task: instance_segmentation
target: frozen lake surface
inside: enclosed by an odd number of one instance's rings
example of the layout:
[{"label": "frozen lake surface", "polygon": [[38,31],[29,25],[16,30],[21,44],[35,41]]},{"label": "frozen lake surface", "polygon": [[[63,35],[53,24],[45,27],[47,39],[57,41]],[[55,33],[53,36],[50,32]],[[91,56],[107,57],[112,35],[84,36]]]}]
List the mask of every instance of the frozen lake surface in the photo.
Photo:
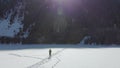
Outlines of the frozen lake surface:
[{"label": "frozen lake surface", "polygon": [[[0,68],[120,68],[120,48],[115,46],[106,47],[100,46],[81,45],[0,45]],[[49,58],[48,52],[51,47],[52,51],[52,56],[53,57]]]}]

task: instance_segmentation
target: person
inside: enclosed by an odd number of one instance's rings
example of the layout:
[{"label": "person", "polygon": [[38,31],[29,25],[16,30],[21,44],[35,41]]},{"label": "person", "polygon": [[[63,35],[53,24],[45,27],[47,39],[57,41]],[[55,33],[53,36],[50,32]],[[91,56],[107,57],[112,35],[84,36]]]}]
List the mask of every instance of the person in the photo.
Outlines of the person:
[{"label": "person", "polygon": [[51,58],[52,52],[51,48],[50,50],[49,48],[49,58]]}]

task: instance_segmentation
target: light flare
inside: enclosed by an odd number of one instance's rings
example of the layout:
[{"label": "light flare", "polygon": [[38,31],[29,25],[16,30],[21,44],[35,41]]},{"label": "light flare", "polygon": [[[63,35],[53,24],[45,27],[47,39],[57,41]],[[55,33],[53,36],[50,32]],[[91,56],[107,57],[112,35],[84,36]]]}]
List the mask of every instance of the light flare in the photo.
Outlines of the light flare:
[{"label": "light flare", "polygon": [[58,3],[66,3],[72,1],[70,0],[51,0]]},{"label": "light flare", "polygon": [[52,0],[52,2],[59,4],[64,4],[68,5],[69,4],[73,5],[74,4],[78,4],[79,2],[79,4],[83,1],[81,0]]}]

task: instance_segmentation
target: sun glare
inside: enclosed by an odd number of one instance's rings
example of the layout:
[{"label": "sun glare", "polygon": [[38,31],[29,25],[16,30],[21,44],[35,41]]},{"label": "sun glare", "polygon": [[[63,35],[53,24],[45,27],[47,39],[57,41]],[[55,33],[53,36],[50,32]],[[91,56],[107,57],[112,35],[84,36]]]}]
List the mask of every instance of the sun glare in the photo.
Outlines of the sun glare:
[{"label": "sun glare", "polygon": [[72,2],[73,1],[75,0],[51,0],[54,2],[58,4],[68,4]]},{"label": "sun glare", "polygon": [[82,1],[83,0],[52,0],[52,3],[55,4],[61,5],[65,7],[65,6],[72,7],[76,5],[79,5],[77,6],[81,5]]},{"label": "sun glare", "polygon": [[65,0],[53,0],[53,1],[59,3],[63,3],[67,1]]}]

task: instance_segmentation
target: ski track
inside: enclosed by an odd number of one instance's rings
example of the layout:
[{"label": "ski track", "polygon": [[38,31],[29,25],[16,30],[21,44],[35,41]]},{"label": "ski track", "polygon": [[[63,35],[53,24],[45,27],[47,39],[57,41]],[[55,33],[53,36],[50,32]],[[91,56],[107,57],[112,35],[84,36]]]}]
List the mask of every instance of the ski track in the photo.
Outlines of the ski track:
[{"label": "ski track", "polygon": [[19,54],[10,53],[9,55],[17,56],[18,57],[24,57],[37,59],[44,59],[42,58],[30,56],[19,55]]},{"label": "ski track", "polygon": [[61,61],[58,57],[55,58],[58,60],[52,67],[53,68]]},{"label": "ski track", "polygon": [[[51,57],[47,57],[39,62],[36,63],[26,68],[38,68],[42,65],[47,63],[50,62],[51,59],[52,58],[57,55],[64,51],[66,49],[62,49],[56,52],[57,53],[52,54],[52,57],[50,58]],[[55,67],[61,60],[57,57],[56,56],[57,62],[51,66],[53,67],[51,68],[55,68]]]}]

